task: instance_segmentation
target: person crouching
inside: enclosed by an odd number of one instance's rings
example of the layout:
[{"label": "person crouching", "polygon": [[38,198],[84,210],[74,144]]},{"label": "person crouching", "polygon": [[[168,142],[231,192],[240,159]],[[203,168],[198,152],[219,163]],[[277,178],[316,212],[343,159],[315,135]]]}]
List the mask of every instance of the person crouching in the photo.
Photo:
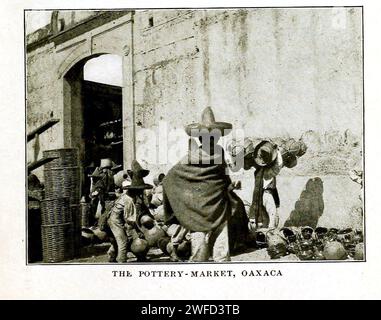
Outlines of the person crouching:
[{"label": "person crouching", "polygon": [[127,261],[127,254],[129,250],[136,256],[138,261],[144,261],[149,248],[148,244],[138,226],[138,221],[145,215],[151,215],[143,200],[144,190],[152,188],[151,185],[144,183],[143,177],[148,175],[149,171],[141,168],[140,164],[134,160],[132,164],[132,170],[128,170],[128,174],[131,178],[131,182],[125,180],[122,184],[123,192],[114,203],[109,213],[108,223],[115,240],[112,244],[108,253],[111,263],[115,258],[117,262],[122,263]]}]

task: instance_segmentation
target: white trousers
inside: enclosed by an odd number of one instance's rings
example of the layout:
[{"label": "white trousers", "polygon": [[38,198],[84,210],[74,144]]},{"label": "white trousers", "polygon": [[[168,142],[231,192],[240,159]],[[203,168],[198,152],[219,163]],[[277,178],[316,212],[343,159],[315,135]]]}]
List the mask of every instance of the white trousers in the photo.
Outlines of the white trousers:
[{"label": "white trousers", "polygon": [[273,196],[272,196],[271,192],[264,191],[263,196],[263,205],[267,212],[269,221],[268,222],[268,226],[262,226],[264,227],[273,228],[277,227],[277,210]]},{"label": "white trousers", "polygon": [[191,232],[191,256],[189,260],[195,262],[208,261],[211,256],[213,257],[213,261],[217,262],[221,262],[230,261],[229,239],[228,234],[228,223],[224,222],[216,229],[212,231],[206,232]]}]

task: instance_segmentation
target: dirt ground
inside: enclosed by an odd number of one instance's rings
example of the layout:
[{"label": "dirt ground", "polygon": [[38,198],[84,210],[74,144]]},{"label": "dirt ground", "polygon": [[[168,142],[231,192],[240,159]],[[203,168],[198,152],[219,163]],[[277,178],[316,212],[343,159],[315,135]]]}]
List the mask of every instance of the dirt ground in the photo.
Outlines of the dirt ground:
[{"label": "dirt ground", "polygon": [[[103,243],[101,244],[93,245],[82,248],[81,258],[77,258],[64,263],[84,263],[89,264],[108,263],[107,251],[110,245],[109,243]],[[267,249],[249,249],[243,253],[238,254],[231,257],[231,261],[248,261],[246,262],[255,261],[267,261],[271,260],[270,256],[267,253]],[[170,262],[169,258],[162,253],[160,249],[156,249],[152,248],[148,253],[147,257],[149,262]],[[292,254],[286,256],[279,259],[275,259],[272,261],[299,261],[298,257]],[[128,252],[128,262],[136,262],[136,259],[134,255]]]}]

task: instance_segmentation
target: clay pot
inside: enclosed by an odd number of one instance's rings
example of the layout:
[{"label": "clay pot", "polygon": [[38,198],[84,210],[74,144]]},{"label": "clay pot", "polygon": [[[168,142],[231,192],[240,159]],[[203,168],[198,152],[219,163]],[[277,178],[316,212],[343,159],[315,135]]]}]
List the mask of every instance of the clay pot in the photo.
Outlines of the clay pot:
[{"label": "clay pot", "polygon": [[286,244],[286,240],[279,232],[274,230],[270,230],[266,235],[267,241],[268,246],[275,246],[279,244]]},{"label": "clay pot", "polygon": [[191,245],[190,241],[183,241],[178,247],[177,252],[178,256],[182,258],[189,258],[189,257],[191,253]]},{"label": "clay pot", "polygon": [[353,242],[355,243],[359,243],[363,242],[363,234],[361,230],[356,230],[354,233],[353,238]]},{"label": "clay pot", "polygon": [[325,257],[322,251],[316,250],[314,253],[314,260],[325,260]]},{"label": "clay pot", "polygon": [[146,255],[149,249],[148,243],[146,240],[139,238],[137,238],[133,240],[131,244],[131,251],[134,255],[138,257]]},{"label": "clay pot", "polygon": [[329,241],[331,242],[327,242],[324,248],[323,253],[326,259],[329,260],[343,260],[347,259],[347,253],[342,243],[341,243],[337,241]]},{"label": "clay pot", "polygon": [[306,227],[302,227],[301,230],[301,238],[307,240],[311,240],[313,236],[314,231],[311,227],[307,226]]},{"label": "clay pot", "polygon": [[296,254],[299,252],[299,245],[297,241],[293,242],[292,242],[287,245],[287,249],[289,253]]},{"label": "clay pot", "polygon": [[269,246],[267,249],[267,251],[271,259],[278,259],[282,257],[287,255],[288,252],[287,247],[285,243],[278,243],[280,244]]},{"label": "clay pot", "polygon": [[258,229],[255,233],[256,244],[258,248],[263,248],[267,247],[267,240],[266,235],[267,229],[261,229],[263,230]]},{"label": "clay pot", "polygon": [[278,231],[272,230],[267,233],[267,243],[268,247],[267,251],[271,258],[272,259],[276,259],[281,257],[287,255],[287,242],[285,238]]},{"label": "clay pot", "polygon": [[315,234],[315,238],[318,240],[324,240],[326,238],[328,231],[328,229],[324,227],[317,227],[314,232]]},{"label": "clay pot", "polygon": [[328,231],[326,236],[327,240],[332,241],[336,241],[338,232],[339,230],[336,228],[330,228]]},{"label": "clay pot", "polygon": [[291,153],[298,157],[299,157],[303,156],[306,152],[307,151],[307,147],[305,143],[301,140],[296,141],[296,140],[291,138],[286,142],[285,147],[286,150]]},{"label": "clay pot", "polygon": [[97,227],[92,229],[91,229],[94,234],[99,240],[99,241],[104,242],[108,240],[108,236],[107,232],[103,231],[102,231]]},{"label": "clay pot", "polygon": [[147,229],[151,229],[153,228],[155,224],[154,219],[153,220],[150,216],[146,215],[144,215],[140,218],[140,222],[143,227]]},{"label": "clay pot", "polygon": [[146,231],[144,231],[144,236],[149,246],[156,246],[159,239],[160,239],[167,236],[166,235],[165,231],[162,228],[158,226],[154,226],[154,227]]},{"label": "clay pot", "polygon": [[86,228],[82,228],[81,233],[81,242],[84,246],[92,244],[94,242],[94,238],[95,236],[91,229]]},{"label": "clay pot", "polygon": [[355,248],[354,259],[357,260],[363,260],[364,258],[364,243],[358,243]]},{"label": "clay pot", "polygon": [[282,234],[287,240],[289,243],[293,243],[293,242],[297,241],[297,232],[291,228],[285,227],[280,230]]},{"label": "clay pot", "polygon": [[315,257],[314,256],[313,244],[311,240],[303,240],[300,244],[300,250],[298,254],[298,257],[302,260],[311,260]]},{"label": "clay pot", "polygon": [[164,206],[162,205],[160,206],[155,210],[154,215],[155,220],[159,222],[163,222],[165,221],[165,217]]},{"label": "clay pot", "polygon": [[346,242],[352,241],[353,235],[353,230],[351,228],[348,228],[340,230],[337,233],[337,240],[343,243]]}]

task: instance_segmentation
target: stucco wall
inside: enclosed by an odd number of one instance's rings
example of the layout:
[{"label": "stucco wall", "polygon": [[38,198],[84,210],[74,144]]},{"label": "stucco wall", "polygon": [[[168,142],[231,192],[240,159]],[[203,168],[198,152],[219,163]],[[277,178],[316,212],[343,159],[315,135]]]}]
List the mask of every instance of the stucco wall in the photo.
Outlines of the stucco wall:
[{"label": "stucco wall", "polygon": [[[35,139],[28,143],[27,154],[28,161],[34,161],[41,158],[43,150],[49,148],[53,149],[63,146],[63,110],[57,107],[57,92],[59,92],[58,84],[55,72],[52,72],[55,61],[54,49],[52,44],[48,44],[27,55],[27,65],[26,69],[27,77],[26,81],[27,85],[26,106],[27,110],[26,115],[27,119],[26,126],[26,131],[29,132],[38,127],[51,118],[61,119],[61,121]],[[40,169],[38,175],[41,177]]]},{"label": "stucco wall", "polygon": [[[282,200],[281,223],[287,220],[309,179],[318,177],[322,180],[324,209],[319,222],[326,224],[359,224],[359,216],[353,217],[352,208],[361,206],[358,197],[361,188],[348,178],[348,169],[361,169],[362,131],[362,59],[361,8],[344,8],[340,11],[329,9],[263,9],[241,10],[148,10],[136,11],[134,17],[133,66],[124,64],[124,74],[133,71],[134,91],[134,120],[137,138],[137,156],[153,173],[170,169],[171,163],[153,163],[145,158],[142,149],[147,143],[140,134],[144,129],[157,129],[160,122],[166,123],[168,131],[178,128],[184,146],[186,141],[182,128],[187,123],[199,120],[201,112],[208,104],[214,109],[217,120],[233,122],[234,128],[244,129],[246,135],[257,138],[303,138],[310,148],[295,168],[284,170],[278,180]],[[28,53],[28,130],[33,128],[53,111],[55,118],[63,115],[62,106],[55,100],[62,92],[53,72],[68,59],[68,51],[56,52],[51,43]],[[61,123],[42,139],[40,148],[64,145]],[[253,172],[246,172],[233,177],[243,181],[242,197],[250,201],[253,187]],[[117,47],[130,52],[130,39],[122,27],[117,34]],[[109,32],[103,32],[92,45],[107,46],[111,41]],[[78,48],[73,38],[69,56],[86,55],[86,51]],[[31,144],[28,148],[28,159],[32,159],[33,149]],[[181,153],[169,159],[172,164]],[[152,147],[162,142],[161,136]],[[124,102],[124,108],[133,109]],[[153,17],[153,27],[148,23]]]},{"label": "stucco wall", "polygon": [[[199,120],[203,108],[209,105],[213,107],[217,119],[232,122],[234,128],[244,129],[246,136],[258,138],[303,138],[309,148],[307,154],[299,160],[298,166],[292,169],[284,169],[278,181],[282,201],[281,216],[282,224],[288,219],[309,179],[320,178],[324,186],[322,198],[324,209],[321,215],[320,223],[331,226],[355,225],[360,228],[362,221],[360,211],[352,210],[362,205],[358,198],[361,192],[360,187],[349,179],[348,171],[354,168],[361,169],[362,129],[362,56],[361,9],[351,8],[338,13],[329,9],[301,9],[205,10],[173,12],[172,16],[167,12],[147,12],[137,16],[136,33],[140,35],[136,42],[136,114],[139,124],[137,131],[153,127],[163,120],[168,124],[168,131],[181,128],[188,123]],[[243,181],[243,190],[238,193],[247,201],[251,201],[253,185],[253,172],[244,172],[233,177]],[[172,163],[165,165],[156,165],[146,161],[146,166],[155,171],[169,169],[175,159],[169,159]],[[142,138],[140,160],[147,161],[147,138]],[[310,207],[318,207],[319,201],[317,194],[309,203],[305,215],[314,215]],[[142,27],[149,17],[153,17],[155,24],[153,28]],[[185,134],[179,141],[186,145]],[[312,217],[308,223],[315,224]]]},{"label": "stucco wall", "polygon": [[[340,28],[333,23],[334,15],[331,9],[287,9],[219,10],[177,11],[171,16],[166,12],[145,12],[137,14],[135,52],[135,100],[138,119],[141,114],[140,110],[150,110],[151,117],[141,117],[141,127],[149,127],[161,120],[167,120],[171,128],[181,127],[188,122],[198,120],[204,106],[211,105],[220,119],[232,121],[234,128],[242,128],[249,137],[300,137],[304,135],[312,150],[323,151],[321,143],[327,139],[339,141],[346,135],[360,143],[362,130],[362,78],[361,9],[344,9],[345,27]],[[146,28],[146,23],[151,15],[157,23],[153,28]]]},{"label": "stucco wall", "polygon": [[[114,12],[107,16],[97,14],[97,20],[88,12],[81,12],[74,15],[66,11],[57,16],[61,19],[66,19],[64,24],[72,36],[67,36],[64,29],[59,33],[54,33],[54,26],[46,26],[44,34],[37,31],[27,38],[27,53],[26,60],[27,82],[26,104],[27,112],[27,122],[26,131],[29,132],[41,125],[50,118],[59,118],[60,122],[42,134],[36,139],[27,144],[27,161],[34,161],[41,158],[43,150],[66,147],[77,146],[82,142],[81,131],[81,108],[79,104],[81,100],[80,83],[82,68],[87,59],[105,53],[113,53],[124,57],[125,51],[124,47],[131,43],[130,20],[130,15]],[[40,168],[33,172],[43,181],[43,170]],[[80,29],[76,34],[75,24],[81,21]],[[129,93],[130,88],[126,88],[124,92]],[[33,44],[42,43],[34,48]],[[69,78],[75,79],[71,83]],[[110,21],[114,15],[115,19]],[[40,34],[40,38],[35,37]],[[87,31],[83,32],[84,27]]]}]

